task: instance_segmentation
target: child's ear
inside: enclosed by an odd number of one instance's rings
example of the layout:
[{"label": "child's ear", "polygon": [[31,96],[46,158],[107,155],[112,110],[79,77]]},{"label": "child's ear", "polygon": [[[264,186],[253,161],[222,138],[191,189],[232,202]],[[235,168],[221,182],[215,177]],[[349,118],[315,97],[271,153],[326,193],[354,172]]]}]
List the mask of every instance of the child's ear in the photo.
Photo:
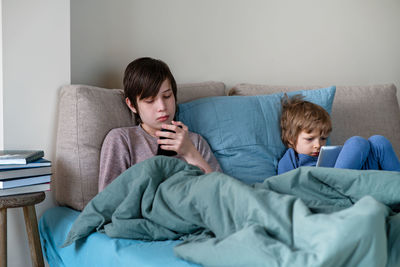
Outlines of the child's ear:
[{"label": "child's ear", "polygon": [[136,114],[137,114],[137,110],[136,109],[132,104],[128,97],[127,98],[126,96],[125,101],[128,106],[130,110]]},{"label": "child's ear", "polygon": [[293,142],[289,140],[288,143],[288,147],[290,148],[294,148],[294,146]]}]

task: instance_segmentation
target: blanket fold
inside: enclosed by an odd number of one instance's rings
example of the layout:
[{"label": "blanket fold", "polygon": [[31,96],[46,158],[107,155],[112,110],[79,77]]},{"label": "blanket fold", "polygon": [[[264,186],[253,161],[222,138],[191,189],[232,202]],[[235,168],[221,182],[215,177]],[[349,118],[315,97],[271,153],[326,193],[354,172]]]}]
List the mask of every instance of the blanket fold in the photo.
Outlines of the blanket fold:
[{"label": "blanket fold", "polygon": [[189,238],[174,249],[175,253],[181,258],[208,266],[387,266],[400,266],[397,260],[400,248],[400,219],[394,213],[400,202],[400,172],[361,171],[321,168],[300,168],[284,174],[267,179],[264,183],[250,186],[222,173],[204,174],[196,167],[174,158],[158,156],[134,165],[118,177],[103,191],[90,201],[73,225],[64,244],[65,247],[97,230],[113,237],[153,240],[178,239],[193,234],[204,233],[196,238]]}]

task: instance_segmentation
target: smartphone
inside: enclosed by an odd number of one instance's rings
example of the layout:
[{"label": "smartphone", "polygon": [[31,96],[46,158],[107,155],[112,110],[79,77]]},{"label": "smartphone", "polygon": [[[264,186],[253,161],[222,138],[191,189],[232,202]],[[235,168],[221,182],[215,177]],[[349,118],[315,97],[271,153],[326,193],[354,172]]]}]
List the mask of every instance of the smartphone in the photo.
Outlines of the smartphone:
[{"label": "smartphone", "polygon": [[[175,151],[170,150],[166,150],[162,149],[160,144],[158,144],[158,146],[157,155],[172,156],[178,155],[177,154],[177,152]],[[161,131],[165,131],[175,133],[174,131],[167,129],[162,128]],[[158,137],[161,139],[166,139],[166,137]]]}]

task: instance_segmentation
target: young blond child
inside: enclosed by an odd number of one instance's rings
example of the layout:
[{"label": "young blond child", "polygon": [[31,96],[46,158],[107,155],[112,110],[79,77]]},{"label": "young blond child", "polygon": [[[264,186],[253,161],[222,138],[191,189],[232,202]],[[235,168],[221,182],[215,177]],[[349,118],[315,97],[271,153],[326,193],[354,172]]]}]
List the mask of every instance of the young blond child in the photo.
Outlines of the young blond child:
[{"label": "young blond child", "polygon": [[[282,112],[280,124],[281,128],[281,140],[288,149],[278,163],[278,175],[303,166],[315,166],[317,161],[321,146],[326,145],[327,139],[332,130],[332,125],[330,117],[327,111],[320,106],[310,102],[303,100],[303,96],[297,95],[289,98],[286,94],[282,100]],[[359,136],[353,136],[346,141],[341,151],[335,164],[335,168],[358,169],[366,170],[371,169],[379,170],[400,171],[400,163],[389,140],[387,140],[384,136],[374,135],[367,140]]]}]

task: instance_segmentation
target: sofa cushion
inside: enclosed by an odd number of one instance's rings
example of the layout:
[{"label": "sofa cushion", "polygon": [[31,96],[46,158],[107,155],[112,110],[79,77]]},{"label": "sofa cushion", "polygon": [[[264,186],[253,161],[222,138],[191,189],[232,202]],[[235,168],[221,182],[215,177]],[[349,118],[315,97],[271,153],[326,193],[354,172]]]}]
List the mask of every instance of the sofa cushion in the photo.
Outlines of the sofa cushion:
[{"label": "sofa cushion", "polygon": [[182,103],[205,97],[220,96],[225,96],[225,84],[221,82],[216,82],[210,81],[208,82],[196,83],[192,83],[178,84],[177,99],[178,103]]},{"label": "sofa cushion", "polygon": [[[337,86],[336,93],[332,109],[332,115],[333,130],[330,139],[332,145],[339,145],[344,143],[349,137],[357,135],[366,138],[376,134],[384,135],[391,141],[398,156],[400,156],[400,109],[396,94],[397,89],[394,84],[385,84],[383,85],[357,86]],[[231,94],[246,95],[254,95],[271,94],[279,92],[287,92],[308,89],[320,88],[324,86],[278,86],[266,85],[244,84],[238,84],[231,89]]]},{"label": "sofa cushion", "polygon": [[[81,211],[86,205],[98,192],[98,179],[100,152],[103,140],[108,132],[114,128],[135,125],[135,120],[134,116],[125,104],[122,90],[116,89],[108,89],[83,85],[68,85],[61,89],[59,97],[59,112],[57,136],[54,182],[52,189],[55,193],[56,199],[59,205],[65,205]],[[225,85],[220,82],[205,82],[201,83],[183,84],[178,85],[178,102],[183,102],[207,96],[224,95]]]},{"label": "sofa cushion", "polygon": [[[280,126],[281,100],[283,93],[277,94],[253,96],[233,96],[206,98],[179,105],[178,119],[187,125],[191,130],[203,136],[208,142],[225,173],[248,183],[262,182],[267,177],[276,175],[277,164],[286,149],[281,140],[280,133]],[[320,105],[330,113],[335,92],[335,87],[323,88],[323,89],[292,92],[288,96],[300,93],[304,95],[305,99]]]}]

